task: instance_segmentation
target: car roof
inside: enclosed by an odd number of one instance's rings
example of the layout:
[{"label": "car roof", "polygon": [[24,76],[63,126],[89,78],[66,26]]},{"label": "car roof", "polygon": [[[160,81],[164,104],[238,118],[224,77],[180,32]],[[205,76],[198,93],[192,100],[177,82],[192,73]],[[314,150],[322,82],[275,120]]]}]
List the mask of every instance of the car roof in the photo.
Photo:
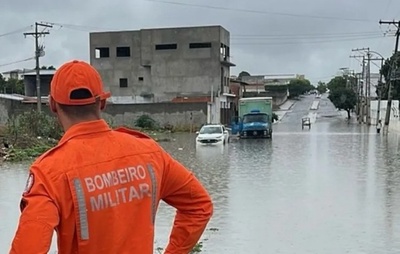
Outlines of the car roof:
[{"label": "car roof", "polygon": [[203,127],[221,127],[224,125],[218,124],[208,124],[206,125],[201,126]]}]

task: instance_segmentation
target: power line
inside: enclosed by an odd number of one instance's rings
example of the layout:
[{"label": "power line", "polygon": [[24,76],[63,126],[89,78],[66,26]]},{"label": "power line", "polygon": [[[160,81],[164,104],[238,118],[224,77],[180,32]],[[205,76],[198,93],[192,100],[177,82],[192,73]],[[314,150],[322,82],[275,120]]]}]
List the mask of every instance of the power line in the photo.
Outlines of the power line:
[{"label": "power line", "polygon": [[299,34],[290,34],[292,33],[283,34],[235,34],[230,37],[233,38],[269,38],[273,37],[271,38],[277,37],[275,38],[288,37],[305,37],[309,38],[322,37],[355,37],[359,36],[376,35],[387,35],[387,33],[383,33],[380,31],[368,31],[364,32],[360,32],[340,33],[333,33],[327,34],[327,33]]},{"label": "power line", "polygon": [[229,7],[225,7],[205,5],[196,4],[192,4],[180,2],[161,0],[143,0],[143,1],[160,3],[174,5],[203,8],[210,9],[228,11],[242,12],[259,14],[268,15],[285,16],[301,18],[319,19],[334,20],[346,21],[365,22],[374,22],[374,20],[364,19],[348,18],[344,18],[328,16],[307,15],[303,14],[286,13],[280,12],[273,12],[257,10],[246,9],[242,9]]},{"label": "power line", "polygon": [[[385,36],[390,34],[380,31],[368,31],[360,32],[354,31],[356,32],[338,33],[321,33],[299,34],[290,34],[292,33],[284,34],[235,34],[231,35],[231,39],[237,40],[248,39],[255,38],[253,39],[262,38],[281,38],[288,37],[296,39],[300,39],[305,38],[305,39],[312,38],[331,38],[350,37],[348,38],[357,37],[366,37],[375,35],[378,36]],[[42,22],[48,24],[49,24],[63,28],[74,30],[87,32],[88,31],[99,30],[103,30],[110,31],[119,29],[97,27],[84,25],[72,24],[61,23],[53,22]]]},{"label": "power line", "polygon": [[338,42],[351,41],[366,40],[366,39],[370,40],[375,39],[380,39],[381,37],[382,36],[377,36],[371,37],[373,36],[369,37],[349,38],[334,40],[335,39],[329,40],[324,40],[304,41],[287,41],[287,40],[279,42],[232,42],[231,45],[280,45],[285,45],[302,44],[306,44],[325,43],[329,43]]},{"label": "power line", "polygon": [[3,64],[0,65],[0,67],[2,67],[12,65],[18,63],[29,61],[35,59],[35,57],[30,57],[28,58],[16,61]]},{"label": "power line", "polygon": [[18,34],[31,28],[33,26],[28,26],[12,31],[2,34],[0,34],[0,37],[3,37],[15,34]]},{"label": "power line", "polygon": [[234,42],[241,43],[245,43],[249,41],[258,42],[262,41],[267,42],[280,41],[297,40],[316,41],[314,40],[332,41],[353,40],[363,39],[376,38],[380,38],[383,36],[381,35],[359,35],[357,36],[349,36],[327,37],[256,37],[246,38],[248,37],[240,38],[232,38],[232,43]]},{"label": "power line", "polygon": [[61,28],[65,28],[73,30],[84,31],[84,32],[96,30],[118,30],[116,29],[106,28],[91,26],[82,25],[72,24],[61,23],[53,22],[41,22],[43,23],[55,26],[59,26]]}]

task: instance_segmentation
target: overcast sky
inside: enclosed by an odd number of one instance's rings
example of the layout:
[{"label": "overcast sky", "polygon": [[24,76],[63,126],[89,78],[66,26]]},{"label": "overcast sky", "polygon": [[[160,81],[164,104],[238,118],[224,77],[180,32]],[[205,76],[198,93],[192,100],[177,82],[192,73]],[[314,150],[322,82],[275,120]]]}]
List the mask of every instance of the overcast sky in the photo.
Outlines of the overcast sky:
[{"label": "overcast sky", "polygon": [[[0,5],[1,14],[0,19],[0,72],[18,68],[34,68],[34,60],[8,65],[10,63],[26,59],[34,55],[34,37],[24,38],[23,32],[32,32],[34,21],[45,21],[60,24],[54,26],[44,40],[46,55],[41,60],[40,65],[53,65],[57,67],[64,62],[75,58],[89,61],[89,31],[118,30],[183,26],[221,25],[230,31],[232,60],[237,66],[231,69],[231,75],[236,75],[244,69],[254,75],[295,73],[303,74],[315,84],[318,80],[327,81],[338,72],[339,68],[347,67],[360,71],[361,67],[357,59],[349,58],[351,54],[360,54],[350,51],[354,48],[368,47],[386,57],[390,56],[394,50],[395,40],[393,36],[396,27],[387,25],[379,25],[379,19],[386,20],[400,19],[400,0],[250,0],[246,1],[232,0],[119,0],[110,1],[98,0],[79,0],[57,1],[43,0],[36,4],[27,0],[1,0]],[[389,31],[390,36],[384,36]]]}]

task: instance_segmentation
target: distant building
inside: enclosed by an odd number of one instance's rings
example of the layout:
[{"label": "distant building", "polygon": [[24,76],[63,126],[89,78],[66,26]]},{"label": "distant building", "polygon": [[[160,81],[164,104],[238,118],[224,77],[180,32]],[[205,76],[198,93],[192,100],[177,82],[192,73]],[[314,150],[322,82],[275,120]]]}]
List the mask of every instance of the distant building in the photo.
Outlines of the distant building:
[{"label": "distant building", "polygon": [[19,69],[15,69],[15,70],[8,71],[1,73],[4,79],[6,80],[13,79],[17,79],[21,80],[23,79],[23,75],[26,70]]},{"label": "distant building", "polygon": [[[230,33],[221,26],[206,26],[199,27],[164,28],[154,29],[144,29],[133,31],[118,31],[90,33],[90,62],[99,72],[107,89],[112,93],[111,102],[116,103],[153,103],[171,101],[180,102],[197,100],[212,101],[213,106],[212,111],[214,115],[210,121],[221,122],[220,108],[228,108],[234,95],[230,94],[229,87],[230,67],[235,66],[230,60]],[[212,95],[213,99],[204,99]]]},{"label": "distant building", "polygon": [[[376,89],[379,83],[380,74],[378,73],[371,73],[370,76],[370,88],[371,86],[370,96],[373,98],[377,98],[378,96],[376,92]],[[365,87],[364,88],[365,90]]]},{"label": "distant building", "polygon": [[230,83],[230,89],[235,96],[235,97],[233,100],[233,106],[231,111],[235,113],[235,115],[236,117],[238,113],[239,99],[243,97],[243,91],[244,89],[248,84],[235,78],[231,78]]},{"label": "distant building", "polygon": [[[354,86],[354,90],[358,90],[357,93],[360,96],[365,96],[368,86],[366,77],[363,78],[363,74],[361,73],[357,73],[353,74],[353,77],[357,78],[357,87]],[[380,73],[370,73],[370,97],[373,99],[378,98],[378,96],[376,92],[377,87],[379,83],[380,75]],[[346,77],[346,76],[342,74],[343,75],[338,75],[336,76],[341,76]],[[385,82],[384,76],[383,78],[382,76],[383,82]]]},{"label": "distant building", "polygon": [[[32,70],[24,73],[23,77],[25,89],[25,96],[34,97],[38,96],[37,95],[36,80],[36,70]],[[49,95],[50,89],[50,84],[56,70],[40,70],[40,81],[41,89],[40,87],[41,93],[41,97],[45,97]]]},{"label": "distant building", "polygon": [[262,97],[264,96],[273,98],[273,104],[275,108],[276,108],[285,103],[289,95],[289,91],[287,86],[292,80],[299,79],[305,79],[305,76],[300,74],[271,74],[269,75],[262,75],[242,76],[241,80],[247,84],[244,88],[243,93],[243,97]]},{"label": "distant building", "polygon": [[247,82],[247,83],[257,85],[257,84],[272,85],[278,85],[289,84],[291,80],[298,79],[304,79],[305,77],[304,75],[294,74],[273,74],[269,75],[265,75],[245,76],[241,77],[242,81]]}]

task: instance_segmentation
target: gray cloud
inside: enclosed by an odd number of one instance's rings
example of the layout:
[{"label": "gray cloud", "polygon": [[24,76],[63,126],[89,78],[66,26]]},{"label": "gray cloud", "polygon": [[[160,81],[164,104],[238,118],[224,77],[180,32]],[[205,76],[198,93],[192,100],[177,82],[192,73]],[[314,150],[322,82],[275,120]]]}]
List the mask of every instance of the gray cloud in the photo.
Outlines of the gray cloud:
[{"label": "gray cloud", "polygon": [[[32,24],[36,21],[46,21],[64,24],[74,24],[78,26],[55,26],[43,40],[47,55],[41,59],[41,65],[53,65],[58,66],[64,62],[74,58],[89,60],[89,32],[95,30],[118,30],[163,27],[211,25],[220,24],[231,32],[231,44],[232,59],[238,66],[232,69],[232,74],[238,74],[242,69],[254,74],[304,73],[313,83],[321,79],[326,81],[342,67],[349,67],[360,71],[358,60],[348,58],[352,48],[367,47],[379,52],[386,57],[390,56],[394,46],[394,37],[376,38],[390,27],[384,25],[380,27],[378,23],[380,19],[400,18],[400,2],[393,0],[354,0],[350,1],[340,0],[272,0],[268,1],[256,0],[251,1],[225,0],[170,0],[184,5],[157,2],[145,0],[125,1],[119,0],[114,2],[89,0],[85,1],[72,0],[68,1],[42,1],[40,5],[34,5],[30,0],[0,2],[0,9],[2,9],[0,35]],[[1,55],[0,65],[33,56],[34,42],[32,37],[23,38],[22,31],[16,34],[0,37]],[[0,67],[0,72],[16,68],[33,68],[34,61]],[[184,4],[209,6],[208,8],[189,6]],[[229,10],[210,8],[213,6],[228,8]],[[312,18],[316,16],[333,18],[324,19]],[[302,15],[310,17],[299,17],[295,15]],[[28,28],[26,32],[34,30]]]}]

